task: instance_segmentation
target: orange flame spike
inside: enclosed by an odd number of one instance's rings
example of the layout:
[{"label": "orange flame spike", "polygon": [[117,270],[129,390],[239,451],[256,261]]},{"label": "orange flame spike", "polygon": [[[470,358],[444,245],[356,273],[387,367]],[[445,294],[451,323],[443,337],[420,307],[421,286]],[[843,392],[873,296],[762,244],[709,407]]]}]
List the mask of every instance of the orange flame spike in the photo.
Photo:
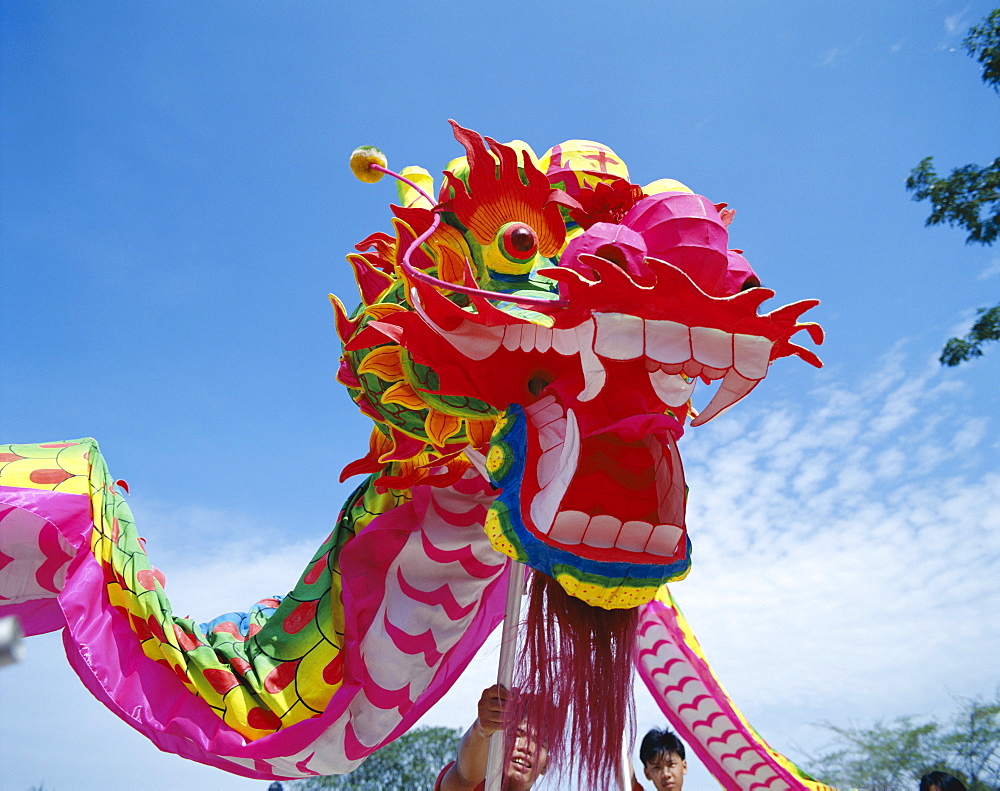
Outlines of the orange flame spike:
[{"label": "orange flame spike", "polygon": [[446,171],[445,176],[453,192],[452,207],[457,217],[473,234],[480,244],[490,244],[503,224],[514,221],[522,222],[533,228],[538,236],[539,253],[547,258],[557,254],[564,244],[566,230],[557,204],[548,201],[554,191],[546,177],[531,161],[526,152],[522,158],[523,180],[518,168],[518,152],[489,138],[489,151],[482,136],[451,121],[456,139],[465,147],[469,164],[468,187],[453,173]]}]

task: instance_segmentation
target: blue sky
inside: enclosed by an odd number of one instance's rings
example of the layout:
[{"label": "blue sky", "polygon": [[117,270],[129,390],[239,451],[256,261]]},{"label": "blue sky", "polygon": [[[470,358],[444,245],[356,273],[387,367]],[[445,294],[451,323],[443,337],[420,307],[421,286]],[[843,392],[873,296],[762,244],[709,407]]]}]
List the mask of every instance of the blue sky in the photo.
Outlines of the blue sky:
[{"label": "blue sky", "polygon": [[[680,447],[689,472],[694,569],[674,591],[725,685],[761,734],[794,759],[821,748],[827,736],[817,724],[949,712],[954,695],[991,694],[1000,682],[1000,486],[997,436],[999,349],[953,371],[934,362],[944,339],[967,329],[975,309],[998,301],[1000,250],[965,246],[961,230],[922,227],[929,209],[910,200],[902,185],[911,167],[932,153],[940,171],[997,156],[1000,103],[959,46],[965,30],[993,8],[983,2],[701,2],[436,4],[373,2],[60,3],[0,2],[0,134],[3,336],[0,358],[0,436],[15,443],[97,436],[115,476],[129,480],[136,519],[179,607],[205,619],[291,587],[349,491],[336,482],[341,467],[364,452],[370,427],[334,379],[339,350],[326,293],[357,299],[345,254],[368,233],[388,229],[391,184],[362,185],[349,172],[347,158],[357,144],[378,144],[394,168],[417,163],[437,174],[459,152],[446,118],[501,140],[524,139],[540,152],[571,137],[602,141],[623,157],[638,184],[669,176],[738,211],[730,236],[777,295],[771,307],[811,296],[824,301],[812,314],[827,329],[823,371],[783,359],[756,393],[724,417],[688,433]],[[267,787],[161,754],[86,696],[51,636],[29,640],[27,661],[0,672],[0,789],[133,789],[139,771],[147,789]],[[489,681],[496,655],[488,655],[427,721],[464,726],[473,714],[467,702]],[[640,690],[640,730],[661,721]],[[712,788],[705,774],[691,774],[690,789]]]}]

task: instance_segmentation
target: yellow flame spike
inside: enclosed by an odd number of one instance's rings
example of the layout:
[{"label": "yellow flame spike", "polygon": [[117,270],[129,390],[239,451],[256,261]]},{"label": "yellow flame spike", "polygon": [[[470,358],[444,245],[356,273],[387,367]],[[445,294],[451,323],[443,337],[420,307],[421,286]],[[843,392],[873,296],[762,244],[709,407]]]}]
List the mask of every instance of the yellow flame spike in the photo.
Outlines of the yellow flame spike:
[{"label": "yellow flame spike", "polygon": [[364,316],[377,320],[384,318],[392,313],[401,312],[405,312],[407,309],[401,305],[390,303],[381,303],[365,307],[363,311]]},{"label": "yellow flame spike", "polygon": [[[415,207],[431,209],[433,205],[415,189],[404,181],[398,181],[397,186],[397,191],[402,205],[406,207]],[[413,182],[430,195],[434,195],[434,179],[426,169],[418,166],[407,166],[399,174]]]},{"label": "yellow flame spike", "polygon": [[381,399],[385,403],[397,404],[406,408],[417,410],[427,409],[427,405],[405,380],[398,382],[384,392]]},{"label": "yellow flame spike", "polygon": [[396,382],[403,379],[404,375],[400,355],[400,347],[395,345],[377,347],[365,357],[357,369],[358,374],[372,373],[385,381]]},{"label": "yellow flame spike", "polygon": [[466,258],[449,247],[440,247],[440,262],[438,275],[440,279],[451,283],[464,284],[465,264]]},{"label": "yellow flame spike", "polygon": [[443,447],[451,437],[458,433],[462,426],[462,418],[431,409],[425,421],[425,429],[430,440],[436,447]]},{"label": "yellow flame spike", "polygon": [[478,447],[489,442],[495,427],[496,421],[491,419],[478,419],[466,418],[466,434],[472,447]]}]

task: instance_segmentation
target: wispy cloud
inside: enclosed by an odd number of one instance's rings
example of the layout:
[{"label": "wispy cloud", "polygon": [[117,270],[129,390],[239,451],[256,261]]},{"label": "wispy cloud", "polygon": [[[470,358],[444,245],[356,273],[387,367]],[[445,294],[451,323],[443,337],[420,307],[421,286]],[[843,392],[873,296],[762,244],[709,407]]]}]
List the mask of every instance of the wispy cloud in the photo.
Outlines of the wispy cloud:
[{"label": "wispy cloud", "polygon": [[943,25],[945,33],[944,39],[937,49],[954,52],[958,49],[960,41],[964,36],[970,24],[967,18],[969,7],[967,6],[955,14],[951,15],[945,17]]},{"label": "wispy cloud", "polygon": [[985,280],[995,276],[1000,275],[1000,256],[993,258],[983,271],[978,274],[977,280]]},{"label": "wispy cloud", "polygon": [[953,15],[946,16],[944,20],[944,27],[947,36],[952,37],[964,33],[967,23],[965,19],[968,9],[968,5],[959,12]]},{"label": "wispy cloud", "polygon": [[854,40],[830,48],[826,50],[821,54],[818,65],[821,67],[829,67],[834,65],[850,53],[855,52],[863,45],[864,41],[863,36],[859,34]]},{"label": "wispy cloud", "polygon": [[835,63],[842,52],[841,48],[834,47],[823,52],[820,58],[819,65],[823,67],[831,66]]},{"label": "wispy cloud", "polygon": [[[1000,598],[1000,484],[988,417],[963,415],[959,409],[961,390],[933,363],[913,367],[895,351],[884,359],[879,373],[830,384],[804,403],[736,410],[713,433],[696,439],[686,456],[691,493],[689,523],[695,547],[695,569],[675,590],[721,679],[758,728],[780,748],[816,744],[825,734],[805,727],[806,722],[839,722],[935,711],[948,704],[948,695],[990,692],[998,681],[996,669],[980,658],[1000,654],[1000,635],[995,618]],[[944,658],[934,644],[943,636],[963,649]]]},{"label": "wispy cloud", "polygon": [[166,591],[176,614],[204,621],[229,611],[246,611],[261,598],[286,594],[295,584],[325,536],[320,535],[296,541],[286,541],[275,535],[272,524],[256,521],[250,516],[200,506],[179,506],[156,502],[132,502],[132,506],[141,533],[148,537],[146,546],[151,562],[165,573],[167,580]]}]

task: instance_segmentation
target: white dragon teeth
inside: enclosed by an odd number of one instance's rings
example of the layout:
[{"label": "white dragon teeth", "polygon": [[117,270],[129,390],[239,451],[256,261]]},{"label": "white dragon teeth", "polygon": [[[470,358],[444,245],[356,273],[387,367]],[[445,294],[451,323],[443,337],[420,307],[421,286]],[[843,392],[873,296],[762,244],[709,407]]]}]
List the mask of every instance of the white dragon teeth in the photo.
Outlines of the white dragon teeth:
[{"label": "white dragon teeth", "polygon": [[632,520],[624,523],[621,528],[620,534],[617,538],[617,544],[618,548],[631,551],[639,552],[643,551],[649,540],[653,532],[653,525],[642,521]]},{"label": "white dragon teeth", "polygon": [[520,347],[522,328],[522,324],[514,324],[503,327],[503,344],[504,348],[510,351],[515,351]]},{"label": "white dragon teeth", "polygon": [[[769,338],[739,333],[733,334],[713,327],[691,327],[669,320],[645,319],[627,314],[599,313],[595,315],[596,331],[593,344],[594,357],[617,360],[644,358],[652,386],[660,399],[669,407],[679,408],[689,400],[694,384],[685,382],[678,374],[693,380],[702,377],[710,381],[723,380],[723,384],[704,412],[692,425],[701,425],[743,397],[766,375],[773,344]],[[605,385],[606,373],[601,362],[585,354],[588,347],[588,334],[579,333],[580,352],[586,385],[580,400],[592,400]]]},{"label": "white dragon teeth", "polygon": [[570,545],[576,545],[580,543],[590,520],[586,514],[578,511],[563,511],[556,517],[549,536],[560,543]]},{"label": "white dragon teeth", "polygon": [[770,359],[770,354],[773,342],[766,338],[762,337],[743,334],[735,334],[734,339],[734,366],[741,375],[748,379],[762,379],[766,374]]},{"label": "white dragon teeth", "polygon": [[644,349],[644,321],[641,317],[618,313],[596,313],[595,317],[597,330],[593,348],[598,355],[606,358],[618,360],[631,360],[642,356]]},{"label": "white dragon teeth", "polygon": [[680,527],[668,524],[656,526],[651,535],[644,549],[646,553],[669,557],[676,552],[679,541],[683,535],[683,531]]},{"label": "white dragon teeth", "polygon": [[741,333],[734,334],[712,327],[690,327],[670,320],[646,319],[625,313],[596,313],[595,318],[568,329],[555,329],[528,322],[492,327],[464,319],[454,330],[446,331],[430,319],[415,292],[413,302],[416,311],[432,329],[468,359],[480,361],[493,355],[501,346],[511,352],[552,351],[564,356],[579,354],[585,387],[578,397],[581,402],[591,401],[601,393],[608,380],[604,360],[632,360],[644,358],[651,385],[659,398],[669,407],[680,409],[690,398],[695,383],[684,381],[680,374],[690,379],[724,380],[707,408],[692,423],[693,427],[705,423],[748,394],[767,373],[773,344],[769,338]]},{"label": "white dragon teeth", "polygon": [[618,536],[622,529],[622,522],[614,516],[608,515],[600,515],[589,518],[580,543],[596,548],[610,548],[615,547]]},{"label": "white dragon teeth", "polygon": [[737,370],[729,370],[711,401],[699,415],[691,421],[691,426],[696,427],[715,417],[743,398],[759,384],[760,379],[748,379],[740,375]]},{"label": "white dragon teeth", "polygon": [[527,407],[525,413],[537,434],[542,453],[539,465],[536,470],[540,487],[544,487],[553,480],[558,471],[560,451],[566,439],[566,417],[555,396],[550,394]]},{"label": "white dragon teeth", "polygon": [[570,329],[556,329],[552,330],[552,337],[551,346],[559,355],[568,356],[577,353],[579,349],[575,327]]},{"label": "white dragon teeth", "polygon": [[532,426],[537,430],[558,419],[564,417],[564,411],[554,395],[549,394],[525,408],[525,413],[531,422]]},{"label": "white dragon teeth", "polygon": [[765,375],[773,343],[769,338],[744,334],[734,334],[712,327],[690,327],[681,323],[667,320],[645,319],[627,314],[613,313],[595,313],[596,331],[593,346],[595,352],[606,359],[629,360],[643,356],[664,366],[684,366],[685,372],[689,369],[699,376],[704,368],[720,379],[726,371],[734,367],[746,378],[761,378]]},{"label": "white dragon teeth", "polygon": [[[537,403],[549,402],[534,411],[524,410],[540,435],[546,435],[549,448],[542,453],[536,466],[536,473],[540,490],[531,502],[530,513],[532,522],[538,531],[546,535],[551,530],[559,507],[578,466],[580,451],[580,437],[578,424],[574,412],[570,410],[563,416],[561,407],[551,395]],[[553,404],[559,413],[558,418],[552,419]]]},{"label": "white dragon teeth", "polygon": [[602,361],[594,351],[593,344],[595,329],[595,324],[592,320],[583,323],[576,328],[582,372],[585,380],[585,388],[579,396],[580,401],[585,402],[593,399],[601,392],[608,377]]},{"label": "white dragon teeth", "polygon": [[668,407],[679,408],[688,402],[696,386],[696,380],[687,380],[679,374],[669,374],[659,369],[648,373],[650,382],[657,395]]},{"label": "white dragon teeth", "polygon": [[648,357],[661,363],[672,364],[681,364],[690,359],[692,355],[690,334],[687,325],[672,321],[648,319],[646,323],[645,353]]},{"label": "white dragon teeth", "polygon": [[673,555],[683,534],[682,528],[672,524],[653,525],[642,520],[630,520],[623,523],[612,515],[600,515],[591,517],[581,511],[569,510],[558,513],[548,534],[551,539],[566,546],[584,545],[602,549],[613,548],[668,557]]},{"label": "white dragon teeth", "polygon": [[542,353],[549,351],[553,343],[554,330],[550,328],[540,326],[536,326],[535,333],[535,350]]},{"label": "white dragon teeth", "polygon": [[705,366],[717,369],[727,369],[733,365],[733,344],[732,335],[720,329],[704,327],[691,327],[691,344],[693,357]]},{"label": "white dragon teeth", "polygon": [[520,349],[525,352],[534,350],[535,346],[536,333],[537,325],[529,323],[521,325],[521,338]]}]

